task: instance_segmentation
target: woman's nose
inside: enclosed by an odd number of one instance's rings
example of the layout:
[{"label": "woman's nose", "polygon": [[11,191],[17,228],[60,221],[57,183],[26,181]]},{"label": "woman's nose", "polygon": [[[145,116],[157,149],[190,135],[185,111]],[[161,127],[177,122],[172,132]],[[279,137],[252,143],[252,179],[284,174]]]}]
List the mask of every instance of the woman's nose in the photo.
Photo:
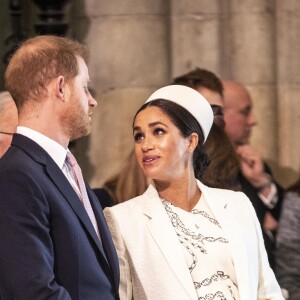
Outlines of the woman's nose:
[{"label": "woman's nose", "polygon": [[143,152],[146,152],[155,148],[154,147],[153,139],[149,138],[144,138],[142,145],[142,148]]}]

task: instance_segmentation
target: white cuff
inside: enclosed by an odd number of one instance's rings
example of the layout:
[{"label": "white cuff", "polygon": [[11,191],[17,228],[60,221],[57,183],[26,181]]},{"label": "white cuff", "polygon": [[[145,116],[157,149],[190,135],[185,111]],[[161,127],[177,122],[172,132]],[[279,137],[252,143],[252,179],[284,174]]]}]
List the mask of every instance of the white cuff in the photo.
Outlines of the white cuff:
[{"label": "white cuff", "polygon": [[270,191],[267,197],[261,194],[263,193],[258,193],[258,195],[262,201],[267,207],[271,209],[274,208],[277,203],[278,200],[277,189],[276,185],[273,183],[272,182],[270,189]]}]

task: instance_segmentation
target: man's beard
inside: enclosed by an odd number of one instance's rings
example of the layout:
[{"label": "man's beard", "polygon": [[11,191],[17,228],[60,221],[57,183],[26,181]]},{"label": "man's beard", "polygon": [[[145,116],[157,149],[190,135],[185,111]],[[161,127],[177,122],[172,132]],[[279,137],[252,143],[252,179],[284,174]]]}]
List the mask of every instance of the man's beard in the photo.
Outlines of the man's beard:
[{"label": "man's beard", "polygon": [[87,113],[83,110],[82,106],[80,106],[78,102],[74,101],[72,101],[76,103],[75,105],[71,106],[67,112],[62,116],[60,122],[70,140],[70,141],[87,135],[91,132],[92,128],[91,119],[90,121],[89,113]]}]

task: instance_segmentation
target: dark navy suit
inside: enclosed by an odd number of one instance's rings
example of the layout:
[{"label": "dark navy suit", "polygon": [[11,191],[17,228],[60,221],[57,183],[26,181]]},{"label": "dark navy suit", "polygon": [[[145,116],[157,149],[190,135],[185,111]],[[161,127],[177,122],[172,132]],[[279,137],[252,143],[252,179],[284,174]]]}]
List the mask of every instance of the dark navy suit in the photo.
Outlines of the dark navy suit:
[{"label": "dark navy suit", "polygon": [[47,152],[32,140],[24,136],[15,134],[13,138],[12,145],[7,152],[0,160],[0,299],[4,300],[9,299],[52,299],[113,300],[118,299],[119,269],[117,256],[98,200],[87,184],[86,187],[98,225],[102,243],[98,238],[91,222],[80,200],[63,173]]},{"label": "dark navy suit", "polygon": [[[279,184],[275,182],[277,190],[277,194],[278,200],[273,209],[271,209],[266,206],[258,195],[258,191],[251,184],[243,175],[242,173],[239,173],[238,180],[241,186],[241,190],[245,193],[252,203],[257,215],[259,221],[261,225],[266,248],[270,264],[273,269],[275,266],[275,236],[273,239],[267,234],[263,228],[263,225],[266,213],[269,211],[278,222],[280,216],[284,193],[283,188]],[[265,172],[271,175],[271,171],[269,167],[265,164],[264,166]],[[273,234],[277,234],[274,231]]]}]

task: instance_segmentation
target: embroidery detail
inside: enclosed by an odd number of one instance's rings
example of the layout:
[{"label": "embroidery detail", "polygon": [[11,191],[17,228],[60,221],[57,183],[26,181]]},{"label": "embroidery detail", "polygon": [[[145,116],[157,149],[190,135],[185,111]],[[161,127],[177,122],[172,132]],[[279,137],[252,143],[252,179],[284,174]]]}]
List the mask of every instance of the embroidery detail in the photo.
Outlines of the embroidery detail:
[{"label": "embroidery detail", "polygon": [[[233,299],[233,300],[237,300],[236,299],[232,290],[232,288],[229,284],[228,287],[228,288],[230,292]],[[233,282],[233,283],[235,286],[237,285]]]},{"label": "embroidery detail", "polygon": [[213,281],[217,282],[219,280],[225,280],[231,278],[227,275],[225,275],[223,271],[217,271],[217,273],[212,275],[210,278],[208,278],[204,279],[201,283],[197,282],[194,282],[194,285],[196,289],[203,287],[201,286],[206,286],[210,285]]},{"label": "embroidery detail", "polygon": [[[223,237],[214,238],[212,237],[206,237],[204,236],[200,233],[196,233],[186,228],[182,222],[177,214],[173,211],[171,206],[173,206],[171,203],[165,200],[161,200],[168,214],[173,226],[176,229],[180,229],[181,232],[186,235],[191,237],[192,239],[196,240],[200,243],[204,244],[205,241],[210,242],[216,242],[218,241],[222,243],[228,243],[228,240]],[[216,226],[220,226],[218,222],[215,219]],[[212,219],[214,218],[210,218],[208,219]]]},{"label": "embroidery detail", "polygon": [[207,212],[198,210],[199,209],[194,209],[190,212],[193,214],[199,214],[206,218],[212,223],[216,225],[220,228],[221,228],[221,227],[217,220],[209,216],[209,214]]},{"label": "embroidery detail", "polygon": [[[238,287],[232,280],[230,275],[226,274],[221,270],[216,271],[218,264],[216,264],[216,269],[213,267],[207,269],[208,277],[205,278],[205,273],[199,272],[201,266],[199,265],[206,261],[214,265],[215,254],[213,249],[227,249],[220,245],[223,244],[228,244],[228,240],[219,234],[222,234],[222,228],[217,220],[205,210],[197,209],[193,209],[190,213],[190,217],[187,212],[182,212],[171,203],[161,198],[162,203],[174,229],[177,235],[178,240],[181,244],[184,251],[186,262],[198,296],[198,300],[239,300],[238,296]],[[206,236],[205,233],[213,234],[218,237]],[[208,256],[205,259],[203,255]],[[200,282],[196,280],[200,278]],[[202,226],[197,224],[204,224]]]},{"label": "embroidery detail", "polygon": [[205,297],[199,297],[198,300],[211,300],[215,299],[226,300],[226,298],[223,293],[224,292],[217,291],[219,292],[217,292],[214,294],[210,293],[210,294],[205,295]]}]

